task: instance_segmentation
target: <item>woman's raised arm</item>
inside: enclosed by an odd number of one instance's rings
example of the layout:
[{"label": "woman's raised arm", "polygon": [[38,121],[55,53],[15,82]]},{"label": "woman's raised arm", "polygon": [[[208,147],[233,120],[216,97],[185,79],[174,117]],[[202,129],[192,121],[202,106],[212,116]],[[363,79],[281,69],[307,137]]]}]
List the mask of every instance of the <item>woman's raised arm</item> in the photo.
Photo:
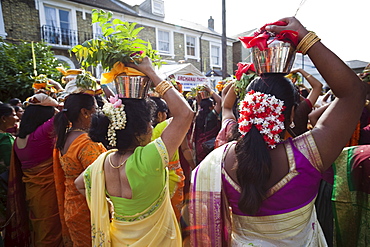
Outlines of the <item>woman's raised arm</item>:
[{"label": "woman's raised arm", "polygon": [[[310,58],[337,98],[328,108],[319,119],[312,132],[317,146],[319,150],[325,170],[331,165],[340,153],[352,134],[360,117],[365,102],[365,98],[368,88],[367,84],[363,83],[353,71],[339,58],[319,41],[310,46],[307,52]],[[296,18],[291,17],[279,20],[286,22],[287,26],[268,26],[266,30],[278,33],[284,30],[290,30],[297,31],[299,40],[301,40],[309,33]]]},{"label": "woman's raised arm", "polygon": [[[193,119],[194,113],[184,98],[180,94],[177,90],[172,87],[164,92],[162,96],[167,103],[173,118],[170,123],[162,133],[161,137],[167,149],[170,158],[173,156],[175,152],[181,144],[184,138],[190,127],[190,125]],[[152,65],[148,57],[145,57],[141,63],[137,65],[132,64],[128,65],[139,70],[148,76],[153,82],[156,87],[161,83],[162,83],[162,79],[156,74]]]}]

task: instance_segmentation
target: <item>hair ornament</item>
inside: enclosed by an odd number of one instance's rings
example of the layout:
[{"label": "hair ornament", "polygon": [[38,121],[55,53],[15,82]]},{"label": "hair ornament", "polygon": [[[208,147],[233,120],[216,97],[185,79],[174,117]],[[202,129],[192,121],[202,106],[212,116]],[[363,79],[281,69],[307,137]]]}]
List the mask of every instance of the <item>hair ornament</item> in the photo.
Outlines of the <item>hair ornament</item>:
[{"label": "hair ornament", "polygon": [[272,95],[259,92],[255,92],[253,89],[246,94],[243,101],[240,102],[239,108],[240,116],[238,120],[238,129],[242,136],[249,132],[253,125],[257,128],[263,137],[267,145],[272,149],[276,148],[276,143],[279,143],[281,140],[279,134],[285,129],[284,124],[284,116],[283,112],[285,108],[283,100],[278,99]]},{"label": "hair ornament", "polygon": [[109,144],[110,146],[115,147],[116,145],[116,130],[120,130],[125,129],[126,122],[127,122],[126,118],[126,114],[124,110],[124,104],[123,104],[121,99],[118,98],[118,94],[114,97],[110,96],[109,100],[110,101],[105,103],[102,109],[103,113],[109,118],[110,122],[109,126],[108,127],[108,133],[107,133]]}]

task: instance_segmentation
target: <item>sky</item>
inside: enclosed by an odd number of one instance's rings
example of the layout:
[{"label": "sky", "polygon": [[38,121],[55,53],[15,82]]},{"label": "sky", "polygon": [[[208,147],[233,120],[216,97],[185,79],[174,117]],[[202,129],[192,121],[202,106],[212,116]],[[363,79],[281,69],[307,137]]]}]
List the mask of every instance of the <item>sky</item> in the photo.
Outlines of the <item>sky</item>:
[{"label": "sky", "polygon": [[[262,27],[264,24],[276,21],[282,18],[296,15],[296,17],[308,30],[313,31],[321,38],[322,43],[329,48],[344,61],[359,60],[366,62],[370,62],[370,25],[369,21],[370,11],[370,0],[352,0],[348,1],[340,0],[256,0],[252,1],[238,0],[225,0],[226,8],[226,35],[230,37],[252,29]],[[222,0],[164,0],[165,12],[166,20],[181,19],[191,21],[207,27],[209,19],[211,15],[215,22],[215,30],[222,34]],[[133,5],[142,3],[145,0],[120,0],[128,4]]]}]

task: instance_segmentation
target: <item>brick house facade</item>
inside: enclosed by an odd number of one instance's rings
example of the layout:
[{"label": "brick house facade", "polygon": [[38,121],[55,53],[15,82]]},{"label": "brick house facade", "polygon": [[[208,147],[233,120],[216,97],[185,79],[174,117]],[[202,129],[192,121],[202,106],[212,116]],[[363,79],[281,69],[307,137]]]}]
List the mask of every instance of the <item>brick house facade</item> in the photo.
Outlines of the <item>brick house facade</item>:
[{"label": "brick house facade", "polygon": [[[112,11],[114,18],[118,18],[124,21],[135,22],[140,26],[146,27],[140,33],[140,39],[149,40],[165,61],[169,64],[181,62],[191,63],[203,73],[213,69],[222,69],[222,55],[221,34],[214,31],[212,27],[206,27],[191,22],[175,23],[167,23],[163,11],[163,0],[146,0],[138,6],[132,6],[116,0],[4,0],[0,0],[1,8],[0,23],[0,34],[6,42],[33,41],[39,41],[43,40],[51,46],[57,58],[67,63],[72,67],[80,67],[75,58],[70,56],[69,49],[74,46],[94,37],[99,31],[95,25],[91,25],[91,12],[94,8]],[[227,37],[227,71],[230,75],[233,71],[232,46],[234,39]],[[1,22],[3,20],[3,28]]]}]

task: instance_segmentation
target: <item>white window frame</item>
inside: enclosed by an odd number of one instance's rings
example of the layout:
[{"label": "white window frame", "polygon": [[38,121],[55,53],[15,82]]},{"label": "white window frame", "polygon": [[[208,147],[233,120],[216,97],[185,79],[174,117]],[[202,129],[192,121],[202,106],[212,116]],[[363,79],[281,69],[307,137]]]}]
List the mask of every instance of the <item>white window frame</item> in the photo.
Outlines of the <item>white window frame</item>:
[{"label": "white window frame", "polygon": [[3,18],[2,5],[1,0],[0,1],[0,37],[5,38],[7,35],[6,30],[5,32],[5,27]]},{"label": "white window frame", "polygon": [[152,0],[151,2],[152,10],[152,14],[163,17],[165,16],[164,5],[164,1],[162,0]]},{"label": "white window frame", "polygon": [[76,9],[72,6],[67,4],[59,3],[52,1],[47,1],[39,0],[37,6],[39,10],[40,26],[41,27],[44,25],[46,25],[45,6],[57,9],[57,10],[61,9],[62,10],[68,11],[70,13],[69,20],[70,30],[75,30],[77,33],[76,37],[72,37],[72,41],[70,45],[64,45],[49,43],[49,45],[56,47],[72,47],[77,44],[78,44],[78,29],[77,24]]},{"label": "white window frame", "polygon": [[[190,59],[188,58],[200,60],[199,53],[199,37],[198,37],[195,35],[185,35],[184,41],[185,53],[185,59]],[[187,38],[189,37],[194,38],[194,50],[195,54],[193,55],[189,55],[188,52]]]},{"label": "white window frame", "polygon": [[[174,43],[173,39],[174,39],[173,31],[160,28],[158,29],[157,27],[156,32],[156,44],[157,49],[156,49],[160,55],[170,56],[174,57]],[[167,52],[159,50],[159,33],[160,31],[169,33],[169,51]]]},{"label": "white window frame", "polygon": [[[210,66],[213,67],[221,68],[222,66],[221,62],[222,60],[221,44],[211,43],[210,44]],[[219,64],[217,64],[213,63],[213,54],[212,47],[217,47],[218,49]]]}]

